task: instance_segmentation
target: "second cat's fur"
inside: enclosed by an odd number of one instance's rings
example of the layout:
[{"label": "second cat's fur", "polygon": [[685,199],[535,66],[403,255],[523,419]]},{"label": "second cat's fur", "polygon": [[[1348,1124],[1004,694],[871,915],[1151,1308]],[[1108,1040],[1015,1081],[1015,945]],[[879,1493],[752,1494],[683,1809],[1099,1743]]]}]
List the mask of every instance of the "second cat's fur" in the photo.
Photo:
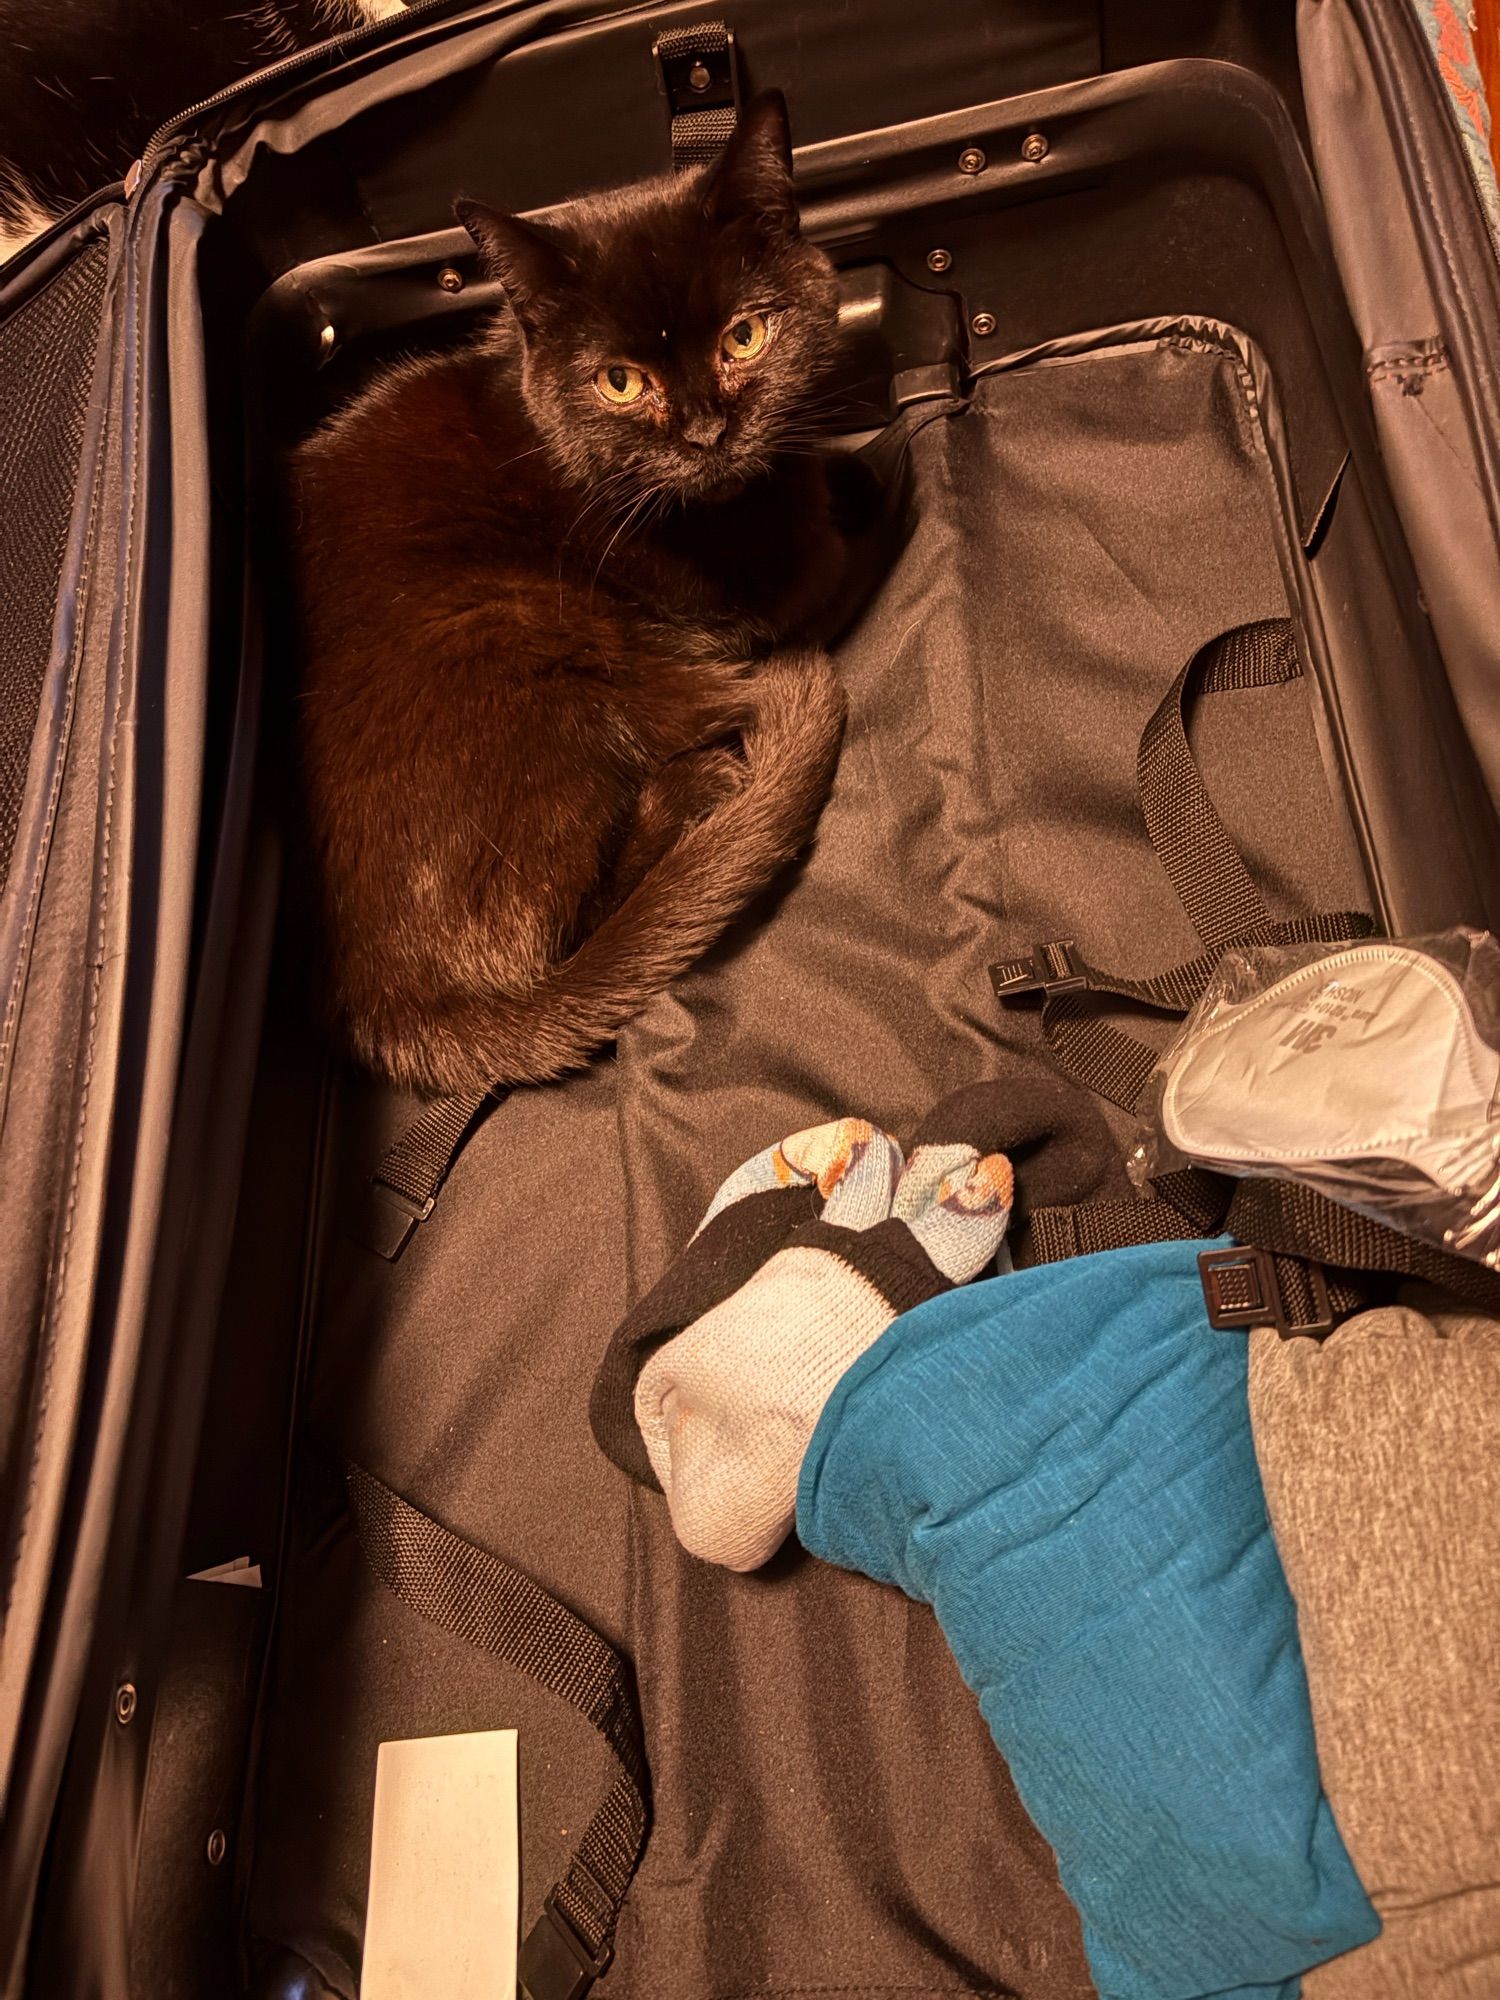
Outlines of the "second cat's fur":
[{"label": "second cat's fur", "polygon": [[754,102],[716,167],[581,203],[565,229],[532,226],[469,203],[459,209],[511,308],[486,344],[391,370],[300,449],[296,464],[296,560],[308,653],[303,694],[305,791],[323,892],[332,997],[344,1033],[363,1062],[401,1083],[454,1092],[551,1077],[584,1063],[655,992],[692,962],[799,848],[815,824],[835,764],[844,704],[819,638],[848,606],[854,577],[851,468],[815,450],[816,413],[837,344],[834,271],[798,231],[784,107],[774,95]]},{"label": "second cat's fur", "polygon": [[122,179],[156,128],[197,102],[278,61],[340,34],[405,11],[401,0],[0,0],[0,264],[85,198]]}]

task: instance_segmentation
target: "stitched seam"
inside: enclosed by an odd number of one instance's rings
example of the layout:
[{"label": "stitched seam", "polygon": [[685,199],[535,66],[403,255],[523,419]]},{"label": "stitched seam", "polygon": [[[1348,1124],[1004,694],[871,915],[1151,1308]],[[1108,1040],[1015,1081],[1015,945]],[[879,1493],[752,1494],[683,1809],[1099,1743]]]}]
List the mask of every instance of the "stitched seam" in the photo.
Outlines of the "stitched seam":
[{"label": "stitched seam", "polygon": [[[1475,325],[1436,194],[1428,149],[1424,146],[1418,109],[1414,106],[1412,89],[1403,71],[1400,53],[1383,29],[1370,22],[1379,36],[1393,94],[1398,99],[1411,152],[1427,198],[1427,207],[1448,279],[1450,307],[1472,350],[1484,346],[1483,331]],[[1422,53],[1429,74],[1443,101],[1446,128],[1461,147],[1449,97],[1434,69],[1431,46],[1422,35]],[[1471,422],[1484,421],[1476,387],[1475,402],[1470,411]],[[1481,496],[1492,513],[1492,503],[1481,487]],[[1421,31],[1413,19],[1411,30],[1420,35]]]},{"label": "stitched seam", "polygon": [[[1208,337],[1180,334],[1167,336],[1162,344],[1185,355],[1213,358],[1228,363],[1238,379],[1249,416],[1258,439],[1263,431],[1263,416],[1252,372],[1235,346]],[[1263,454],[1266,449],[1261,438]]]},{"label": "stitched seam", "polygon": [[1416,373],[1429,374],[1448,371],[1451,364],[1446,349],[1439,342],[1433,350],[1425,347],[1393,351],[1386,349],[1366,361],[1366,373],[1372,383],[1393,376],[1404,376]]},{"label": "stitched seam", "polygon": [[[67,671],[67,692],[45,817],[34,863],[22,931],[22,944],[0,1028],[0,1079],[6,1078],[22,996],[27,982],[37,909],[50,858],[51,846],[67,766],[77,697],[85,615],[78,616]],[[97,466],[91,488],[89,515],[79,579],[79,601],[81,614],[87,601],[95,547],[100,484]],[[0,1084],[0,1105],[8,1094],[8,1082]]]},{"label": "stitched seam", "polygon": [[[27,980],[37,909],[46,873],[71,741],[89,589],[96,545],[102,449],[95,459],[90,487],[89,511],[79,575],[78,607],[67,671],[67,691],[46,811],[37,846],[15,970],[0,1027],[0,1131],[3,1127],[9,1088],[8,1068],[14,1033]],[[102,316],[99,339],[104,336]]]},{"label": "stitched seam", "polygon": [[[83,1073],[65,1211],[41,1326],[42,1369],[32,1428],[27,1484],[6,1581],[4,1615],[8,1617],[29,1534],[40,1464],[39,1442],[50,1401],[55,1350],[53,1338],[61,1298],[66,1286],[83,1152],[91,1102],[100,996],[105,959],[102,946],[110,907],[114,804],[117,762],[115,748],[129,675],[122,670],[107,734],[109,771],[104,804],[98,913],[90,946],[92,966]],[[122,663],[128,638],[131,601],[130,552],[134,544],[137,479],[133,471],[125,525],[120,621]],[[137,363],[132,395],[129,438],[138,449],[141,414],[141,371]],[[124,289],[132,325],[136,317],[127,279]]]},{"label": "stitched seam", "polygon": [[1484,497],[1475,466],[1464,459],[1454,442],[1444,433],[1421,398],[1412,398],[1418,412],[1425,421],[1433,436],[1444,448],[1450,456],[1456,469],[1483,502]]},{"label": "stitched seam", "polygon": [[[1397,84],[1407,116],[1405,121],[1413,154],[1427,199],[1427,207],[1449,280],[1451,301],[1471,338],[1474,334],[1440,207],[1437,201],[1433,175],[1430,168],[1428,152],[1423,142],[1419,116],[1415,112],[1410,89],[1400,75],[1399,59],[1395,65],[1398,73]],[[1430,63],[1431,53],[1429,48],[1423,51]]]}]

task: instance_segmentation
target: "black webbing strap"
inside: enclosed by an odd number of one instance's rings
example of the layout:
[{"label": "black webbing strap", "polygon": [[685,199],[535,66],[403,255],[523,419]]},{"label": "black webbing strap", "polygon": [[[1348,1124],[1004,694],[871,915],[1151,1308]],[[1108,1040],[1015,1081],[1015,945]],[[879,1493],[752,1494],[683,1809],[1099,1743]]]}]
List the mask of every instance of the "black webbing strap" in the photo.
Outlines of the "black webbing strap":
[{"label": "black webbing strap", "polygon": [[675,171],[686,171],[715,159],[734,130],[738,115],[739,91],[734,35],[719,21],[709,21],[661,30],[652,49],[670,109],[672,162]]},{"label": "black webbing strap", "polygon": [[1027,1220],[1031,1256],[1042,1263],[1155,1241],[1190,1239],[1225,1233],[1264,1254],[1260,1288],[1264,1310],[1215,1319],[1216,1325],[1272,1323],[1292,1332],[1326,1332],[1334,1320],[1373,1302],[1370,1274],[1426,1280],[1476,1308],[1500,1315],[1500,1273],[1402,1234],[1296,1183],[1263,1179],[1234,1180],[1190,1168],[1154,1181],[1157,1200],[1100,1201],[1034,1211]]},{"label": "black webbing strap", "polygon": [[371,1177],[363,1211],[354,1221],[353,1232],[365,1245],[390,1261],[399,1257],[419,1223],[431,1214],[436,1198],[468,1136],[486,1111],[504,1092],[463,1095],[434,1100],[385,1153]]},{"label": "black webbing strap", "polygon": [[1083,959],[1069,942],[1038,946],[1029,958],[992,967],[991,978],[1001,1000],[1042,992],[1044,1033],[1059,1063],[1075,1079],[1125,1109],[1134,1109],[1156,1059],[1151,1048],[1099,1018],[1084,995],[1110,995],[1168,1014],[1183,1014],[1199,997],[1226,948],[1298,942],[1337,943],[1372,933],[1373,923],[1365,913],[1341,912],[1275,921],[1210,800],[1190,748],[1187,719],[1201,694],[1285,684],[1302,675],[1289,620],[1261,620],[1231,629],[1203,645],[1178,675],[1143,729],[1136,767],[1142,814],[1151,843],[1206,949],[1199,957],[1148,979],[1131,979],[1103,973]]},{"label": "black webbing strap", "polygon": [[[1143,732],[1137,769],[1142,812],[1153,845],[1207,952],[1146,980],[1101,973],[1067,941],[1039,945],[1029,957],[991,968],[997,996],[1042,993],[1044,1033],[1060,1063],[1075,1079],[1128,1111],[1135,1108],[1157,1058],[1153,1049],[1099,1018],[1087,996],[1113,996],[1165,1014],[1183,1014],[1200,997],[1224,950],[1282,943],[1341,943],[1374,932],[1365,913],[1341,912],[1275,921],[1208,797],[1191,753],[1186,722],[1198,694],[1286,683],[1301,675],[1289,622],[1277,619],[1235,628],[1199,650],[1158,706]],[[1371,1273],[1425,1278],[1471,1303],[1500,1311],[1500,1276],[1468,1260],[1406,1237],[1292,1182],[1230,1178],[1189,1167],[1154,1180],[1155,1200],[1102,1202],[1034,1212],[1028,1223],[1032,1253],[1042,1262],[1145,1242],[1228,1233],[1250,1248],[1200,1258],[1214,1325],[1276,1324],[1286,1331],[1326,1332],[1336,1318],[1369,1301]]]},{"label": "black webbing strap", "polygon": [[1027,1219],[1029,1248],[1034,1262],[1048,1263],[1149,1242],[1192,1239],[1202,1233],[1166,1201],[1106,1200],[1037,1209]]},{"label": "black webbing strap", "polygon": [[1146,725],[1139,748],[1137,772],[1139,796],[1148,835],[1198,936],[1215,957],[1243,934],[1269,921],[1270,911],[1210,800],[1190,748],[1187,719],[1199,694],[1281,685],[1302,676],[1289,620],[1277,618],[1236,627],[1205,644],[1183,668]]},{"label": "black webbing strap", "polygon": [[1500,1313],[1500,1275],[1477,1262],[1416,1240],[1330,1200],[1308,1187],[1284,1181],[1249,1179],[1237,1182],[1223,1222],[1230,1233],[1285,1258],[1313,1258],[1341,1272],[1373,1272],[1425,1280],[1486,1311]]},{"label": "black webbing strap", "polygon": [[[993,989],[1002,1001],[1040,992],[1044,997],[1043,1028],[1052,1051],[1063,1068],[1079,1082],[1124,1109],[1133,1111],[1156,1059],[1156,1050],[1102,1020],[1088,1002],[1088,994],[1119,998],[1168,1015],[1183,1015],[1202,994],[1221,956],[1220,951],[1211,951],[1153,976],[1135,979],[1101,971],[1084,958],[1069,940],[1038,945],[1028,958],[1002,962],[989,968]],[[1303,918],[1276,920],[1266,917],[1227,941],[1239,948],[1301,942],[1340,944],[1373,932],[1372,920],[1362,912],[1326,912]]]},{"label": "black webbing strap", "polygon": [[1280,618],[1235,627],[1203,645],[1176,677],[1144,728],[1137,760],[1138,791],[1148,837],[1206,950],[1201,956],[1146,980],[1104,974],[1084,961],[1069,943],[1039,946],[1029,959],[991,968],[995,991],[1004,1000],[1035,990],[1044,993],[1043,1028],[1053,1052],[1068,1074],[1123,1108],[1133,1110],[1156,1059],[1150,1048],[1098,1018],[1082,994],[1109,994],[1168,1014],[1183,1014],[1199,997],[1226,948],[1298,942],[1337,943],[1372,933],[1373,923],[1365,913],[1338,912],[1276,922],[1208,796],[1188,738],[1188,719],[1199,695],[1289,683],[1302,675],[1290,622]]},{"label": "black webbing strap", "polygon": [[[1289,620],[1268,620],[1237,627],[1204,644],[1177,676],[1143,730],[1137,764],[1139,798],[1148,836],[1206,951],[1196,958],[1145,979],[1100,972],[1067,941],[1039,945],[1030,956],[991,968],[995,992],[1003,1000],[1040,992],[1044,1034],[1061,1067],[1083,1085],[1128,1111],[1135,1109],[1158,1057],[1154,1049],[1103,1019],[1089,996],[1120,999],[1165,1015],[1182,1015],[1200,998],[1225,949],[1303,942],[1338,944],[1373,932],[1372,919],[1359,911],[1275,920],[1210,800],[1192,754],[1187,721],[1200,694],[1286,684],[1302,674]],[[1309,1268],[1302,1257],[1323,1258],[1317,1246],[1254,1236],[1231,1221],[1236,1184],[1226,1177],[1188,1167],[1154,1182],[1155,1200],[1101,1202],[1035,1212],[1029,1221],[1031,1253],[1041,1262],[1152,1241],[1202,1237],[1228,1230],[1258,1247],[1244,1261],[1218,1255],[1225,1268],[1203,1272],[1211,1309],[1223,1308],[1216,1324],[1252,1324],[1257,1310],[1287,1330],[1326,1331],[1337,1314],[1363,1301],[1358,1287]]]},{"label": "black webbing strap", "polygon": [[1029,1253],[1040,1264],[1158,1241],[1195,1240],[1227,1232],[1257,1246],[1247,1265],[1255,1283],[1245,1287],[1245,1258],[1219,1251],[1200,1260],[1209,1301],[1211,1323],[1219,1327],[1274,1324],[1286,1332],[1327,1333],[1338,1319],[1370,1302],[1368,1286],[1352,1276],[1326,1274],[1303,1260],[1310,1255],[1322,1262],[1321,1251],[1286,1228],[1269,1236],[1238,1225],[1234,1206],[1240,1184],[1226,1176],[1191,1168],[1159,1177],[1152,1185],[1157,1200],[1106,1200],[1035,1210],[1027,1220]]},{"label": "black webbing strap", "polygon": [[349,1465],[345,1480],[363,1551],[378,1579],[422,1617],[526,1674],[581,1713],[601,1735],[619,1763],[619,1775],[586,1828],[563,1877],[547,1895],[542,1915],[523,1943],[518,1964],[520,1994],[528,2000],[580,2000],[610,1963],[614,1928],[647,1839],[649,1784],[641,1725],[629,1664],[607,1641],[523,1573],[439,1525],[359,1467]]}]

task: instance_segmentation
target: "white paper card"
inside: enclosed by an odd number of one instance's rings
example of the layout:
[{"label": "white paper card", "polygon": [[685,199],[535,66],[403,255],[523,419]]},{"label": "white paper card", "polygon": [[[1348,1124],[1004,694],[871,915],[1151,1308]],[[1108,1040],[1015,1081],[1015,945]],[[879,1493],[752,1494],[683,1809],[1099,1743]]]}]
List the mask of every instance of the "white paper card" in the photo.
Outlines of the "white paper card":
[{"label": "white paper card", "polygon": [[361,2000],[491,2000],[515,1993],[519,1907],[519,1865],[516,1731],[505,1730],[382,1743],[378,1756]]},{"label": "white paper card", "polygon": [[252,1563],[249,1555],[190,1574],[186,1580],[219,1583],[260,1589],[262,1585],[261,1565]]}]

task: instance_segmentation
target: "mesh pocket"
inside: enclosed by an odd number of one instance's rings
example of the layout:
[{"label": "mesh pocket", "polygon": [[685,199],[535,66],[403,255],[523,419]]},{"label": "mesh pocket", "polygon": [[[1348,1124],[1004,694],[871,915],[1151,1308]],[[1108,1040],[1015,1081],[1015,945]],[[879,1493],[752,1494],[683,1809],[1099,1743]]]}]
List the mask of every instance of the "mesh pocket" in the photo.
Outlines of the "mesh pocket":
[{"label": "mesh pocket", "polygon": [[8,877],[51,642],[55,604],[66,550],[109,259],[109,245],[101,239],[85,248],[63,271],[0,326],[0,411],[4,411],[4,434],[0,449],[0,890]]}]

